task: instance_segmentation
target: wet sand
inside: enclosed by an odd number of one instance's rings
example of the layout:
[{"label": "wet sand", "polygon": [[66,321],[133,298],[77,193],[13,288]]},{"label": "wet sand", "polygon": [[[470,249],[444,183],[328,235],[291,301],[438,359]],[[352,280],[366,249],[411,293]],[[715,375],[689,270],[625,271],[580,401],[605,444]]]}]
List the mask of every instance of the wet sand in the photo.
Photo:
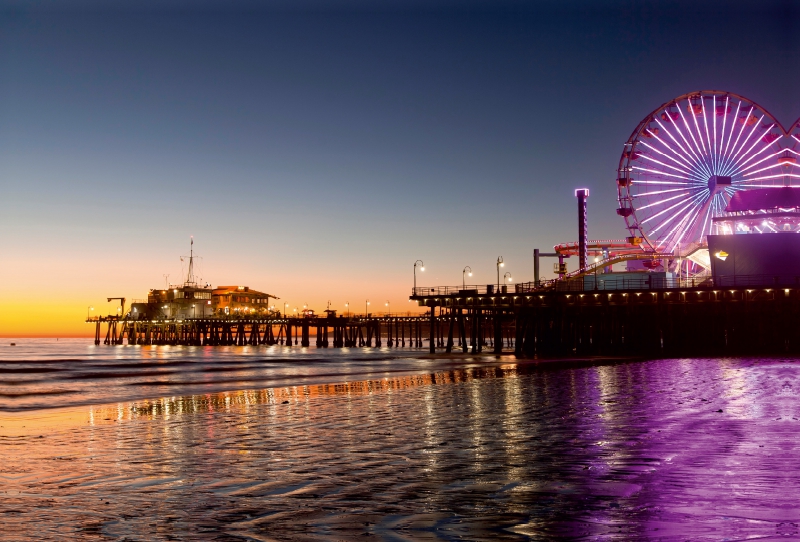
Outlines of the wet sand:
[{"label": "wet sand", "polygon": [[508,358],[483,366],[451,367],[426,373],[333,383],[166,397],[162,399],[2,415],[0,433],[2,492],[0,515],[2,540],[352,540],[369,534],[379,540],[774,540],[800,537],[798,406],[800,363],[777,359],[690,359],[635,362],[515,363]]}]

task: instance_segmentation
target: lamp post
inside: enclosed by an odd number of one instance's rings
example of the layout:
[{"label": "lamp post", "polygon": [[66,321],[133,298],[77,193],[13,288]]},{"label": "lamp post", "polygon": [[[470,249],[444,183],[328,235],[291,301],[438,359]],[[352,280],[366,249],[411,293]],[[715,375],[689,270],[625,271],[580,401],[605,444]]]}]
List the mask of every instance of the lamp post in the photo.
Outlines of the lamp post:
[{"label": "lamp post", "polygon": [[422,260],[416,260],[414,264],[414,293],[416,296],[416,272],[417,264],[419,264],[421,270],[423,273],[425,269]]},{"label": "lamp post", "polygon": [[368,306],[370,305],[370,301],[367,299],[365,303],[365,317],[367,316],[368,312]]},{"label": "lamp post", "polygon": [[87,306],[87,321],[90,317],[90,311],[93,311],[94,309],[94,307],[93,306],[89,306],[88,308]]},{"label": "lamp post", "polygon": [[347,312],[347,316],[349,319],[349,301],[345,303],[345,305]]},{"label": "lamp post", "polygon": [[506,278],[508,279],[508,282],[513,282],[513,280],[510,272],[506,272],[504,275],[504,283]]},{"label": "lamp post", "polygon": [[285,302],[284,305],[284,318],[288,317],[287,316],[288,307],[288,303]]},{"label": "lamp post", "polygon": [[498,256],[496,264],[497,268],[497,286],[499,290],[500,284],[500,278],[499,271],[500,267],[504,267],[504,262],[502,256]]},{"label": "lamp post", "polygon": [[594,260],[595,264],[594,269],[594,289],[596,290],[598,289],[597,276],[597,263],[599,262],[599,258],[595,256]]},{"label": "lamp post", "polygon": [[385,304],[385,305],[387,308],[387,314],[390,314],[390,302],[387,300]]},{"label": "lamp post", "polygon": [[470,266],[465,266],[463,270],[462,271],[462,289],[466,290],[465,283],[465,274],[466,274],[468,269],[469,269],[469,273],[468,273],[471,278],[472,274],[472,270]]}]

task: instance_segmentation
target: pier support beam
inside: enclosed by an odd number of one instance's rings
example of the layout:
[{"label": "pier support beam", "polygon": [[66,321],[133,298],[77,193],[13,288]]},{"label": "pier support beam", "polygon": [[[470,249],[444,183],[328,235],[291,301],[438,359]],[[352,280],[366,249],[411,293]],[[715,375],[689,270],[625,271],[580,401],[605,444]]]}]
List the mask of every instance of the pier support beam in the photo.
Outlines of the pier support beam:
[{"label": "pier support beam", "polygon": [[434,355],[436,346],[435,341],[435,327],[436,323],[435,312],[435,306],[431,306],[430,316],[429,337],[429,352]]},{"label": "pier support beam", "polygon": [[499,310],[494,312],[493,317],[494,334],[493,343],[493,353],[497,354],[501,354],[503,345],[502,328],[502,317]]}]

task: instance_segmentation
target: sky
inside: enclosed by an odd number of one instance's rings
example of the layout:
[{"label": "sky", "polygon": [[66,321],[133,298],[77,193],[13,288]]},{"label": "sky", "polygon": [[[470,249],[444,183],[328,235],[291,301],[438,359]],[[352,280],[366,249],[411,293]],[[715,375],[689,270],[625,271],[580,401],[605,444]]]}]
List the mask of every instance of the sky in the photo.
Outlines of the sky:
[{"label": "sky", "polygon": [[692,90],[723,89],[755,100],[788,126],[800,116],[799,9],[790,2],[457,1],[240,1],[0,1],[0,336],[79,336],[94,333],[83,321],[91,305],[95,315],[115,312],[107,297],[145,298],[149,289],[180,281],[193,235],[201,278],[215,285],[246,285],[278,296],[291,307],[360,307],[370,299],[370,310],[418,311],[408,302],[416,259],[425,263],[418,285],[458,285],[468,264],[475,284],[495,283],[496,258],[502,256],[515,282],[533,280],[532,250],[577,239],[576,187],[589,187],[589,237],[615,240],[628,235],[616,210],[615,173],[623,144],[640,121],[661,104]]}]

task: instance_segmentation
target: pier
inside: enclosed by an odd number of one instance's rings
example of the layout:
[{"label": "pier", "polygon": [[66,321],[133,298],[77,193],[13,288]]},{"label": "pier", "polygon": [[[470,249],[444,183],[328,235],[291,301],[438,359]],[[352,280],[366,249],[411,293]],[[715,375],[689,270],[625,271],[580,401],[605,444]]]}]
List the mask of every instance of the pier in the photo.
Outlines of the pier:
[{"label": "pier", "polygon": [[424,326],[429,321],[429,317],[391,315],[379,316],[368,315],[364,316],[301,317],[291,318],[272,317],[260,318],[234,317],[167,319],[145,320],[108,316],[89,318],[86,322],[95,324],[95,344],[116,345],[176,345],[215,346],[276,345],[309,347],[315,335],[314,345],[318,347],[382,347],[384,339],[388,347],[422,347]]},{"label": "pier", "polygon": [[[493,352],[500,353],[504,344],[512,344],[516,355],[522,357],[560,357],[578,355],[630,355],[652,357],[691,355],[723,355],[800,353],[800,338],[796,331],[800,322],[800,276],[791,287],[769,276],[737,276],[735,280],[724,280],[725,287],[717,287],[710,278],[701,282],[656,279],[643,276],[599,282],[585,277],[569,281],[554,281],[544,286],[536,283],[518,284],[512,289],[492,285],[484,286],[415,288],[410,298],[431,309],[431,314],[450,315],[449,338],[455,330],[463,344],[465,323],[471,322],[479,334],[492,333]],[[504,342],[509,328],[513,328],[513,340]],[[451,338],[444,346],[450,352],[454,344]],[[477,352],[485,341],[477,340]]]},{"label": "pier", "polygon": [[601,281],[584,278],[546,283],[520,283],[510,287],[492,285],[420,287],[413,289],[410,298],[429,310],[422,315],[370,315],[281,318],[201,318],[142,320],[109,316],[91,318],[86,321],[95,325],[95,344],[120,345],[268,346],[272,345],[332,348],[361,347],[396,347],[427,348],[430,353],[511,353],[526,358],[605,355],[658,357],[688,355],[720,355],[800,353],[800,338],[795,331],[800,323],[800,277],[795,285],[777,284],[772,276],[740,276],[718,288],[711,279],[696,283],[643,276]]}]

